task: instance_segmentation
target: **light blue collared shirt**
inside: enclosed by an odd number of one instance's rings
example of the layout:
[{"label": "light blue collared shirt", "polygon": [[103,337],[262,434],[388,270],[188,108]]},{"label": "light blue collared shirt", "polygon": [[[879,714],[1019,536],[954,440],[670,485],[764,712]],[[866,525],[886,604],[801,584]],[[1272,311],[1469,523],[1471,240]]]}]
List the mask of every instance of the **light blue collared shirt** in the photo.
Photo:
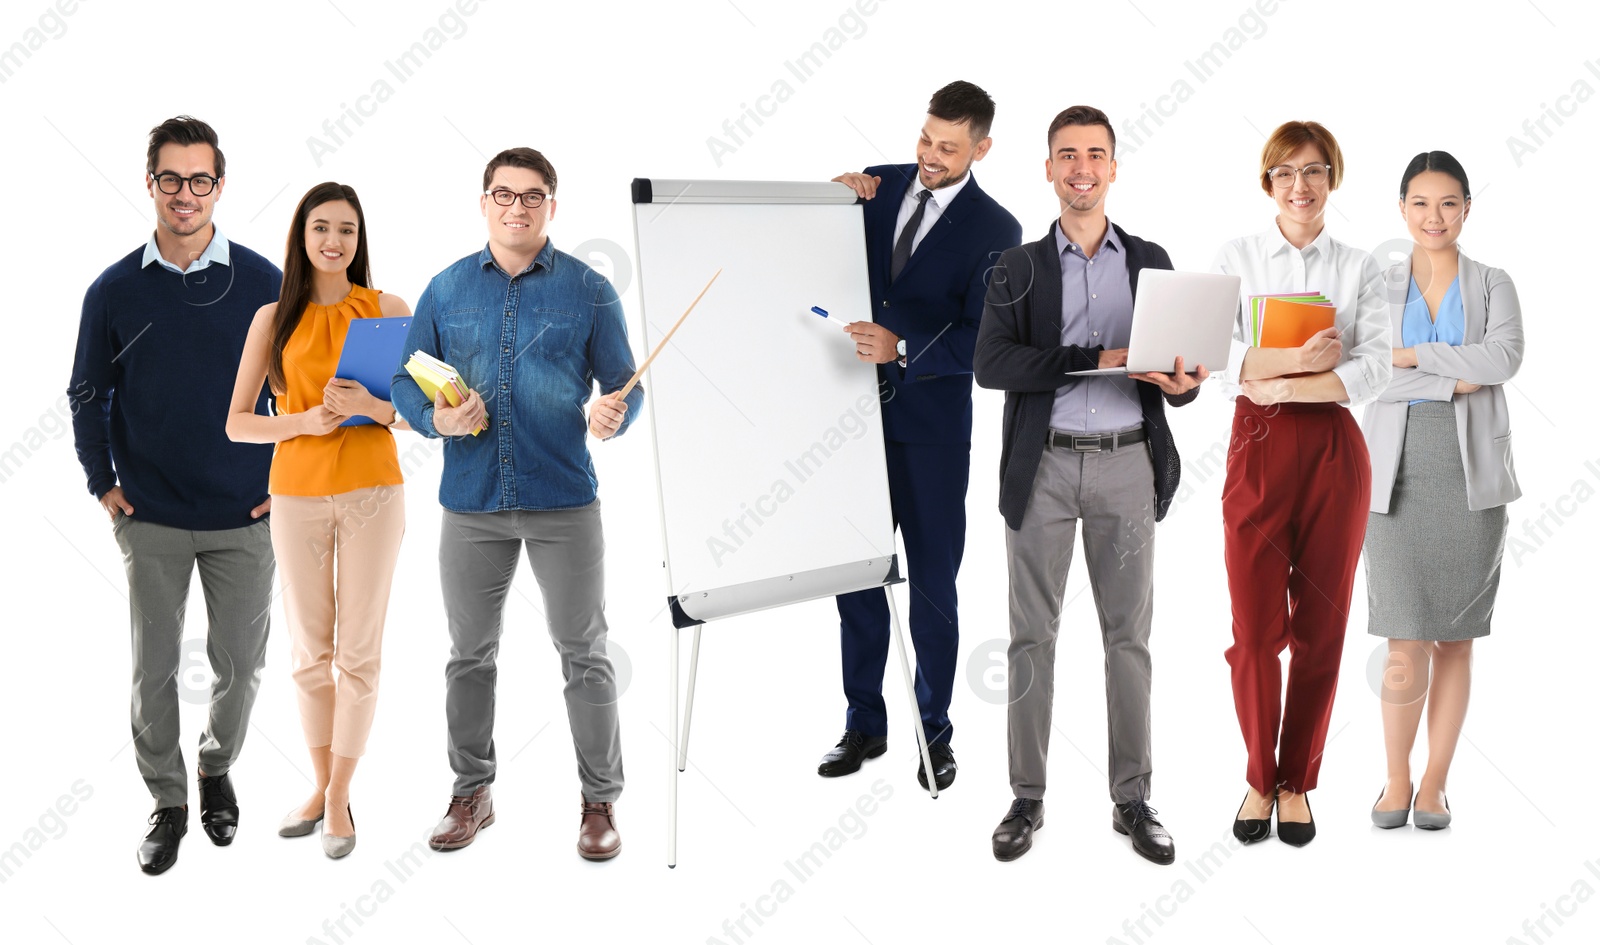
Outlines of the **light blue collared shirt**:
[{"label": "light blue collared shirt", "polygon": [[[1133,300],[1123,247],[1108,220],[1105,234],[1092,260],[1066,236],[1058,222],[1054,229],[1062,270],[1061,344],[1111,349],[1128,347],[1131,332]],[[1068,377],[1056,392],[1050,420],[1050,428],[1067,432],[1090,433],[1118,432],[1139,428],[1144,420],[1136,380],[1125,375]]]},{"label": "light blue collared shirt", "polygon": [[199,257],[190,263],[187,269],[181,269],[163,257],[160,252],[154,232],[147,243],[141,264],[142,269],[155,261],[169,271],[182,275],[201,271],[213,264],[230,265],[229,243],[219,229],[214,226],[213,237]]}]

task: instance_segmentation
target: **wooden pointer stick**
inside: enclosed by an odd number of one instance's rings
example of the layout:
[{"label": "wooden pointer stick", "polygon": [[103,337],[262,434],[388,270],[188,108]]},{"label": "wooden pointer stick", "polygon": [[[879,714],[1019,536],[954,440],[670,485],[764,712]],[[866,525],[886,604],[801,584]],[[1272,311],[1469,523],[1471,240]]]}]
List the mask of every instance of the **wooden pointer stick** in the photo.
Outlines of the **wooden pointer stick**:
[{"label": "wooden pointer stick", "polygon": [[624,399],[631,391],[674,334],[687,318],[690,313],[723,270],[719,268],[692,302],[683,314],[661,340],[645,361],[641,364],[627,383],[616,395],[617,399]]}]

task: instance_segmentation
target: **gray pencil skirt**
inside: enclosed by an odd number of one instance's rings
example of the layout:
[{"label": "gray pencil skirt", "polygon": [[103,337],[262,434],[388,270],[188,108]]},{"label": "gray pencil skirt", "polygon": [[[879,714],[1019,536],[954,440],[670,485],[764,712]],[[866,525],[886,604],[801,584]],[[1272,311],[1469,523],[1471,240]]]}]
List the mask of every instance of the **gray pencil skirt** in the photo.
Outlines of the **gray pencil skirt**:
[{"label": "gray pencil skirt", "polygon": [[1508,519],[1506,506],[1469,511],[1453,403],[1425,402],[1409,407],[1406,434],[1388,514],[1370,513],[1364,544],[1370,633],[1395,640],[1459,641],[1488,635],[1497,591]]}]

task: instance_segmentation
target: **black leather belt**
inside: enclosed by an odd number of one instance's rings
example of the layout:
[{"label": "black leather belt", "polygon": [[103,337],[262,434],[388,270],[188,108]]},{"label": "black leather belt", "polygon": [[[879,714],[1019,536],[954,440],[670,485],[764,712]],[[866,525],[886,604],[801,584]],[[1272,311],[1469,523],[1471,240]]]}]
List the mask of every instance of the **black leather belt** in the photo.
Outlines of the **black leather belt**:
[{"label": "black leather belt", "polygon": [[1051,430],[1047,437],[1047,446],[1054,448],[1062,448],[1082,452],[1096,452],[1104,450],[1114,450],[1119,447],[1144,441],[1146,437],[1145,430],[1141,427],[1127,432],[1096,434],[1077,434]]}]

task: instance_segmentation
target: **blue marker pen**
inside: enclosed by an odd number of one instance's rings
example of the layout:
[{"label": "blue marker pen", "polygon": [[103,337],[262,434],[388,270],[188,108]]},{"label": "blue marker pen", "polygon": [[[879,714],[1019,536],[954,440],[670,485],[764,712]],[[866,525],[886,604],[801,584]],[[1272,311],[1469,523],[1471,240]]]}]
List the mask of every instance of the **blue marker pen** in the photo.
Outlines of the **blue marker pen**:
[{"label": "blue marker pen", "polygon": [[833,315],[823,308],[816,306],[812,306],[810,311],[840,326],[846,327],[852,323],[840,316]]}]

